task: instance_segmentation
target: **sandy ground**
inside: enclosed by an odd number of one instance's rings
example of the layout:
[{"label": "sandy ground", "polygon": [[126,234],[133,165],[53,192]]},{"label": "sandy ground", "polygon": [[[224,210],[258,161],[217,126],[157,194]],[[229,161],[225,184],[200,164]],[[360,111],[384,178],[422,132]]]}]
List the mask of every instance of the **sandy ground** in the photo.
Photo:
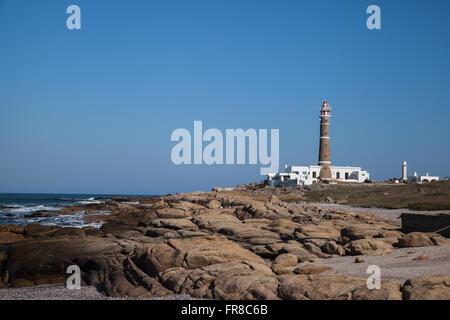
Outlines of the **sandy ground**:
[{"label": "sandy ground", "polygon": [[[368,265],[376,265],[380,267],[382,280],[395,280],[403,284],[407,279],[416,277],[427,274],[444,275],[450,275],[450,245],[444,246],[435,246],[408,248],[393,249],[392,254],[380,256],[360,256],[366,261],[363,263],[355,263],[355,256],[348,256],[321,260],[313,263],[314,265],[323,266],[331,266],[333,269],[323,274],[343,274],[366,278],[370,275],[366,273]],[[414,260],[412,259],[425,254],[429,257],[424,260]],[[307,262],[300,265],[308,264]]]},{"label": "sandy ground", "polygon": [[[93,286],[87,286],[83,287],[79,290],[70,290],[61,284],[54,284],[50,285],[44,285],[22,288],[0,289],[0,300],[125,300],[128,298],[111,298],[106,296],[101,293]],[[182,294],[158,298],[142,299],[138,300],[192,300],[193,298],[188,295]]]}]

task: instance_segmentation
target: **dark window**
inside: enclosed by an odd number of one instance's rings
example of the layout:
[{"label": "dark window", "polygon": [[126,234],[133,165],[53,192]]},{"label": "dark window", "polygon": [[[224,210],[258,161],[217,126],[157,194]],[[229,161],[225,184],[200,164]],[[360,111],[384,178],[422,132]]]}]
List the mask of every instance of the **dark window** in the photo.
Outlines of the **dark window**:
[{"label": "dark window", "polygon": [[316,172],[314,170],[313,174],[313,178],[316,178]]},{"label": "dark window", "polygon": [[340,172],[337,172],[336,175],[336,179],[340,179]]},{"label": "dark window", "polygon": [[347,173],[345,173],[345,179],[347,180],[349,178],[349,174]]}]

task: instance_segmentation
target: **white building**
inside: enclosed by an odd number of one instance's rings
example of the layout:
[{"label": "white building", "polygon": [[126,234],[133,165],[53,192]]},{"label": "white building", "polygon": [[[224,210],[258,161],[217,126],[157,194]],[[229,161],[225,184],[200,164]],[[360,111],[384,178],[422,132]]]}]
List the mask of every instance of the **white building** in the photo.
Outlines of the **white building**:
[{"label": "white building", "polygon": [[[321,166],[311,165],[313,166],[285,166],[285,173],[274,173],[268,174],[267,179],[269,185],[276,186],[285,186],[308,185],[318,182],[319,173],[320,173]],[[337,166],[331,166],[332,175],[332,179],[337,181],[362,183],[365,181],[370,179],[370,174],[366,171],[362,170],[361,167]]]},{"label": "white building", "polygon": [[429,182],[434,181],[439,181],[439,176],[429,176],[428,171],[425,176],[418,176],[416,172],[414,172],[414,175],[408,177],[407,182],[409,184],[420,184]]}]

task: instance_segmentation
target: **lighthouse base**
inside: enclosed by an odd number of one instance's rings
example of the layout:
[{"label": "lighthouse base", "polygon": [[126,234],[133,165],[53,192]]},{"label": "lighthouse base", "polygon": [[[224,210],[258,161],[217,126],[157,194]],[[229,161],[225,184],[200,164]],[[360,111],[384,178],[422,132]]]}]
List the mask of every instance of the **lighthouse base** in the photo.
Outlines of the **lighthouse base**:
[{"label": "lighthouse base", "polygon": [[322,165],[322,167],[319,174],[319,178],[322,179],[332,179],[332,175],[331,168],[329,166],[323,167]]}]

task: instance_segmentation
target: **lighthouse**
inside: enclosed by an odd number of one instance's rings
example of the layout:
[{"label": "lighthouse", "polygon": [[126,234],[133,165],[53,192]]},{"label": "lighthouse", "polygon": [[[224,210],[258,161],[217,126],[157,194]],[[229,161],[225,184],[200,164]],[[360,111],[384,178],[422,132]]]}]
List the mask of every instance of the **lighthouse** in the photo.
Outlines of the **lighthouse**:
[{"label": "lighthouse", "polygon": [[332,179],[331,165],[330,150],[330,128],[331,106],[329,106],[326,100],[322,104],[320,111],[320,134],[319,157],[319,161],[318,163],[321,168],[320,170],[319,177],[321,179]]},{"label": "lighthouse", "polygon": [[402,165],[402,179],[405,183],[407,180],[407,163],[405,160]]}]

